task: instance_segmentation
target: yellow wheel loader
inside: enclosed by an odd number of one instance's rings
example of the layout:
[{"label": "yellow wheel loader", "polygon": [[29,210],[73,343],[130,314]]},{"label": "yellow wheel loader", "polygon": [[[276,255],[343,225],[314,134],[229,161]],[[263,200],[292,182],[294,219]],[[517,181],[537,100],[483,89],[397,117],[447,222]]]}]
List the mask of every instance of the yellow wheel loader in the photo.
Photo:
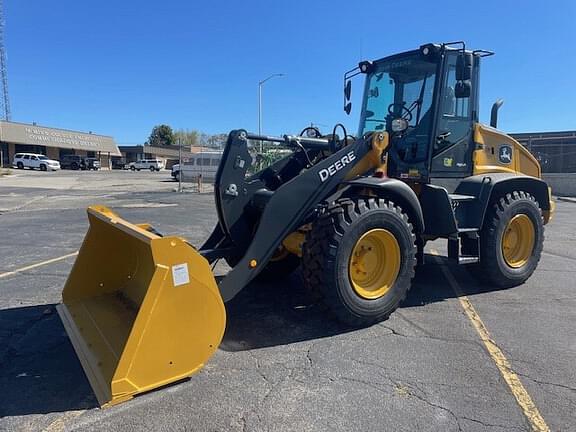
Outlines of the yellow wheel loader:
[{"label": "yellow wheel loader", "polygon": [[[514,139],[496,129],[499,101],[494,105],[490,126],[478,123],[480,59],[494,53],[482,50],[468,51],[463,42],[423,45],[419,49],[363,63],[344,75],[345,112],[350,113],[351,77],[364,74],[365,80],[358,134],[351,137],[340,124],[327,136],[310,127],[298,136],[268,137],[237,130],[230,132],[215,181],[215,202],[219,221],[204,245],[197,249],[179,237],[159,235],[150,225],[128,223],[105,207],[89,207],[90,228],[63,291],[63,302],[57,309],[100,404],[112,405],[193,374],[203,366],[220,344],[226,324],[225,304],[256,277],[281,278],[301,264],[304,284],[320,293],[337,318],[352,326],[365,326],[386,319],[407,295],[416,265],[423,261],[425,242],[440,238],[447,239],[449,257],[494,286],[509,287],[524,283],[536,269],[542,251],[544,226],[552,217],[554,205],[536,159]],[[250,144],[263,140],[291,148],[293,152],[254,174]],[[224,258],[232,268],[217,284],[211,270],[211,263]]]}]

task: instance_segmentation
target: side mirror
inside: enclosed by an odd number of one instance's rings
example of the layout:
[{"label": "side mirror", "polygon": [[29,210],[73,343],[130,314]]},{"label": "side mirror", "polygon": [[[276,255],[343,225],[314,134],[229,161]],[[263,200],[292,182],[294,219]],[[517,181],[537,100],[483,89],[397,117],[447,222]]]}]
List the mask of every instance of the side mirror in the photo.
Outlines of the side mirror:
[{"label": "side mirror", "polygon": [[344,110],[348,116],[350,114],[352,106],[351,102],[349,102],[345,105]]},{"label": "side mirror", "polygon": [[344,92],[346,102],[347,101],[349,101],[351,96],[351,82],[352,81],[348,80],[345,85]]},{"label": "side mirror", "polygon": [[471,93],[471,83],[468,79],[464,81],[457,81],[456,86],[455,84],[454,94],[455,98],[460,99],[466,98],[470,97]]},{"label": "side mirror", "polygon": [[457,57],[456,70],[456,81],[465,81],[471,79],[472,71],[472,67],[473,55],[470,53],[463,52]]},{"label": "side mirror", "polygon": [[350,102],[351,92],[351,81],[349,78],[346,82],[345,80],[344,93],[345,101],[344,110],[348,116],[350,114],[352,107],[352,103]]}]

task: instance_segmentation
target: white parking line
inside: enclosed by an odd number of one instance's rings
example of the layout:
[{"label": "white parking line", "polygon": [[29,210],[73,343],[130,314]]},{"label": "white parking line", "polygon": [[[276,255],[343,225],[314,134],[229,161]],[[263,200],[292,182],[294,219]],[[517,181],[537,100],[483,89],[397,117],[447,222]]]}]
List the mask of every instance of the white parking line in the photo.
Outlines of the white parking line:
[{"label": "white parking line", "polygon": [[1,273],[0,275],[0,279],[20,273],[29,270],[56,262],[78,255],[78,251],[72,253],[44,261],[23,267],[9,272]]}]

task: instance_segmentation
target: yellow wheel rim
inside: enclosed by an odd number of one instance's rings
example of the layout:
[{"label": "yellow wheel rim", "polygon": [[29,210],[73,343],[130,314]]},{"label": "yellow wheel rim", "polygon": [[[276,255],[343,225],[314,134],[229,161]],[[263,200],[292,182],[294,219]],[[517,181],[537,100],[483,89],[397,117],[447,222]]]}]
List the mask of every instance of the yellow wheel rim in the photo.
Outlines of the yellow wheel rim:
[{"label": "yellow wheel rim", "polygon": [[518,214],[509,221],[502,236],[502,253],[507,265],[513,268],[519,268],[525,265],[531,257],[533,251],[535,240],[535,231],[533,223],[527,215],[523,214]]},{"label": "yellow wheel rim", "polygon": [[400,248],[394,235],[385,229],[373,229],[363,234],[354,246],[349,264],[349,275],[354,291],[361,297],[367,299],[376,299],[386,294],[393,286],[399,273],[401,260]]}]

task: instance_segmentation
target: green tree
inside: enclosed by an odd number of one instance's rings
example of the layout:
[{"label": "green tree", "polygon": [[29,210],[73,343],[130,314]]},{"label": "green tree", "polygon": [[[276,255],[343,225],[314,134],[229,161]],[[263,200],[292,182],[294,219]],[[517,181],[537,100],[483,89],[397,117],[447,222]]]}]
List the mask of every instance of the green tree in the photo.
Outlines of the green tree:
[{"label": "green tree", "polygon": [[168,146],[176,144],[176,143],[173,131],[171,127],[164,124],[154,126],[154,127],[145,145],[156,146]]},{"label": "green tree", "polygon": [[177,144],[181,142],[183,146],[189,148],[193,146],[200,146],[200,140],[201,132],[194,130],[183,129],[179,129],[174,132],[175,143]]}]

